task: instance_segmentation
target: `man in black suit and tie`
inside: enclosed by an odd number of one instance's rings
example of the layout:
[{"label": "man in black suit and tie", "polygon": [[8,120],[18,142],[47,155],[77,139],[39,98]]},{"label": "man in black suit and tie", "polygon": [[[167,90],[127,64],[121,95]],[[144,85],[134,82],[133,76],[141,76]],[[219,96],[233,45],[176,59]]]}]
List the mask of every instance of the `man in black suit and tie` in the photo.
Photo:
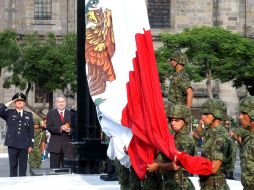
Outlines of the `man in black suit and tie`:
[{"label": "man in black suit and tie", "polygon": [[[6,121],[7,127],[7,131],[5,141],[5,145],[8,146],[9,165],[10,169],[10,177],[14,177],[18,176],[17,171],[19,167],[19,176],[26,176],[27,164],[28,153],[30,153],[33,149],[34,139],[34,130],[33,126],[34,124],[33,117],[32,113],[24,110],[25,105],[26,97],[23,93],[19,92],[14,95],[11,101],[5,104],[0,104],[0,117]],[[16,109],[7,109],[13,103]]]},{"label": "man in black suit and tie", "polygon": [[50,153],[50,168],[61,168],[63,167],[63,163],[64,155],[66,154],[67,148],[68,143],[71,141],[71,133],[70,135],[71,129],[70,125],[71,119],[71,113],[66,108],[66,99],[64,96],[60,95],[56,97],[56,109],[54,109],[48,112],[47,117],[47,129],[51,134],[51,135],[48,146],[48,150]]}]

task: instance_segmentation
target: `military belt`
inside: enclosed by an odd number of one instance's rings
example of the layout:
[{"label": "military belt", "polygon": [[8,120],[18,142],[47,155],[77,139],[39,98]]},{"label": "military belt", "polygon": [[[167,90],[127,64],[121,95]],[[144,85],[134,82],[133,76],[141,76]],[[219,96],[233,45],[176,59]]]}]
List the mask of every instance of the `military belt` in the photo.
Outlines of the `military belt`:
[{"label": "military belt", "polygon": [[174,175],[175,180],[182,180],[183,178],[188,176],[188,172],[176,172]]},{"label": "military belt", "polygon": [[205,181],[199,180],[199,183],[201,188],[208,187],[218,187],[226,184],[226,181],[224,177],[220,177],[222,178],[215,178],[204,180]]}]

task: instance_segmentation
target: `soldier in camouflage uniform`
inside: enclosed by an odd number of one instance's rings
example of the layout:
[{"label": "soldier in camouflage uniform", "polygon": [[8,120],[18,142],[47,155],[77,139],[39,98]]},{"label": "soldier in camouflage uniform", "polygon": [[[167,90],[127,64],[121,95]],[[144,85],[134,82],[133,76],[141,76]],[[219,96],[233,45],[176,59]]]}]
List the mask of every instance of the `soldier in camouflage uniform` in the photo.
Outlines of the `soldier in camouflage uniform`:
[{"label": "soldier in camouflage uniform", "polygon": [[244,188],[244,190],[253,190],[254,188],[254,131],[254,96],[250,96],[242,100],[240,103],[239,111],[240,113],[239,119],[241,124],[244,129],[249,131],[248,135],[247,133],[246,133],[242,143],[242,146],[240,154],[241,165],[240,163],[241,169],[241,182]]},{"label": "soldier in camouflage uniform", "polygon": [[46,131],[41,128],[40,127],[40,123],[39,119],[35,119],[34,122],[34,147],[33,151],[29,153],[29,159],[30,173],[33,168],[40,168],[42,161],[42,155],[44,151],[46,139]]},{"label": "soldier in camouflage uniform", "polygon": [[[189,134],[188,128],[186,127],[190,124],[191,120],[191,114],[190,110],[187,106],[183,105],[174,105],[171,109],[169,113],[169,119],[171,123],[171,126],[175,133],[174,138],[176,146],[179,151],[184,151],[191,155],[195,155],[195,143],[193,138]],[[168,159],[165,162],[165,157],[163,162],[157,161],[148,166],[147,171],[154,172],[160,169],[162,170],[163,180],[164,180],[163,185],[163,190],[168,190],[172,189],[177,190],[193,190],[195,189],[192,183],[188,177],[189,175],[187,171],[183,167],[176,165],[176,163]]]},{"label": "soldier in camouflage uniform", "polygon": [[237,140],[236,142],[235,139],[231,137],[230,132],[232,130],[231,127],[231,116],[227,116],[227,108],[225,111],[226,118],[224,119],[224,123],[223,125],[225,130],[226,136],[227,134],[230,138],[229,137],[230,149],[229,151],[230,155],[228,158],[228,161],[226,163],[225,170],[224,170],[226,177],[226,179],[233,179],[234,181],[234,176],[233,174],[235,166],[237,150],[238,148]]},{"label": "soldier in camouflage uniform", "polygon": [[131,169],[127,168],[121,164],[119,160],[115,159],[114,161],[118,177],[119,181],[120,187],[121,190],[130,190],[130,170]]},{"label": "soldier in camouflage uniform", "polygon": [[240,150],[241,152],[242,142],[244,141],[245,137],[247,137],[249,133],[249,130],[248,130],[244,128],[236,128],[232,130],[230,134],[231,137],[235,139],[238,143]]},{"label": "soldier in camouflage uniform", "polygon": [[135,172],[133,168],[134,167],[130,167],[130,188],[128,189],[133,190],[141,190],[141,182],[139,178]]},{"label": "soldier in camouflage uniform", "polygon": [[142,182],[139,178],[132,167],[130,167],[130,175],[129,182],[130,180],[129,190],[160,190],[158,178],[158,174],[156,173],[149,173],[147,172],[144,180]]},{"label": "soldier in camouflage uniform", "polygon": [[225,116],[225,103],[220,100],[211,99],[213,100],[208,100],[203,103],[202,108],[202,115],[201,119],[203,120],[204,124],[208,126],[208,128],[204,137],[204,141],[201,156],[206,158],[212,161],[212,174],[207,176],[200,175],[200,184],[201,190],[228,190],[229,188],[226,182],[224,170],[225,164],[228,160],[226,159],[230,156],[229,149],[230,151],[229,137],[225,131],[226,131],[221,124],[222,121]]},{"label": "soldier in camouflage uniform", "polygon": [[169,59],[169,63],[171,64],[175,71],[175,72],[170,79],[170,83],[168,96],[168,100],[174,104],[179,104],[186,105],[190,108],[192,106],[193,92],[190,79],[187,73],[185,72],[184,67],[187,61],[187,56],[183,53],[179,51],[176,51]]}]

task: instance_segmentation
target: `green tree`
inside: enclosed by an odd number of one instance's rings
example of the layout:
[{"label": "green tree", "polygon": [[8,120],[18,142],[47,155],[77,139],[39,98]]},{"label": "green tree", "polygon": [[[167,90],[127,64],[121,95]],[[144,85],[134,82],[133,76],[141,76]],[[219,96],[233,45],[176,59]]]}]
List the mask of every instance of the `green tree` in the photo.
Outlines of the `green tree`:
[{"label": "green tree", "polygon": [[164,34],[160,35],[163,45],[157,52],[157,59],[160,68],[160,62],[165,60],[165,58],[170,56],[177,49],[187,48],[186,53],[189,59],[190,64],[187,64],[186,69],[192,80],[199,81],[206,78],[207,80],[208,96],[213,99],[211,81],[213,79],[219,79],[223,82],[232,81],[235,87],[239,87],[245,85],[248,91],[252,95],[254,95],[254,74],[252,71],[254,68],[254,44],[253,40],[243,37],[238,34],[236,34],[218,27],[194,27],[183,31],[182,33],[172,34]]},{"label": "green tree", "polygon": [[[19,51],[19,47],[17,46],[16,33],[10,30],[7,30],[0,33],[0,70],[3,68],[10,66],[11,66],[12,63],[17,60],[20,55]],[[0,73],[1,75],[1,71]]]},{"label": "green tree", "polygon": [[[23,40],[17,41],[15,49],[19,49],[17,57],[8,64],[8,68],[12,75],[6,78],[4,82],[4,87],[8,88],[12,85],[18,86],[21,90],[25,90],[26,95],[28,95],[30,91],[35,85],[39,87],[42,91],[43,106],[39,110],[34,108],[31,104],[27,104],[28,107],[39,115],[43,116],[42,110],[44,109],[46,102],[46,97],[51,93],[56,90],[68,91],[70,93],[67,95],[72,95],[76,90],[76,35],[70,34],[64,37],[61,41],[57,41],[56,36],[51,33],[46,36],[46,39],[41,40],[38,34],[34,33],[34,34],[25,36]],[[49,107],[52,108],[53,106],[53,102],[51,99]]]}]

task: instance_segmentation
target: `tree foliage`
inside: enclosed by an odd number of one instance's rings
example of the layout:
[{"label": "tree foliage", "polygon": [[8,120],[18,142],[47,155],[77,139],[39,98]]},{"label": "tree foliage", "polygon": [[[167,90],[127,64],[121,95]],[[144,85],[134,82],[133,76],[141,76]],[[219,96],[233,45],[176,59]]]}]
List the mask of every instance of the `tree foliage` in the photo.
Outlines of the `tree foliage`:
[{"label": "tree foliage", "polygon": [[[26,35],[22,40],[16,41],[16,44],[12,44],[16,37],[12,31],[10,35],[5,38],[6,44],[11,44],[8,50],[1,46],[1,49],[5,52],[3,57],[8,57],[8,52],[16,52],[10,55],[10,59],[5,65],[12,74],[9,77],[5,78],[4,87],[9,88],[12,84],[18,87],[22,90],[26,90],[26,94],[28,95],[31,89],[35,85],[41,89],[43,93],[43,102],[45,106],[47,95],[56,90],[68,91],[74,93],[76,90],[76,35],[70,34],[64,37],[62,41],[58,41],[55,35],[51,33],[48,34],[45,39],[41,39],[39,35],[35,33],[31,35]],[[31,105],[28,105],[31,110],[36,111]],[[42,114],[42,107],[39,114]],[[1,56],[1,62],[4,62]]]},{"label": "tree foliage", "polygon": [[12,62],[17,60],[20,55],[19,50],[17,45],[16,34],[16,33],[10,30],[7,30],[0,33],[0,69],[3,68],[11,66]]},{"label": "tree foliage", "polygon": [[209,85],[212,79],[219,79],[223,82],[232,81],[235,87],[246,86],[248,91],[251,95],[254,95],[254,72],[252,72],[254,68],[254,44],[253,40],[243,37],[238,34],[236,34],[218,27],[194,27],[183,31],[182,33],[172,34],[161,34],[160,38],[162,39],[163,45],[157,52],[158,63],[160,68],[161,62],[165,61],[165,58],[170,56],[177,49],[187,48],[186,53],[189,59],[190,64],[187,64],[186,69],[192,80],[199,81],[206,78]]}]

